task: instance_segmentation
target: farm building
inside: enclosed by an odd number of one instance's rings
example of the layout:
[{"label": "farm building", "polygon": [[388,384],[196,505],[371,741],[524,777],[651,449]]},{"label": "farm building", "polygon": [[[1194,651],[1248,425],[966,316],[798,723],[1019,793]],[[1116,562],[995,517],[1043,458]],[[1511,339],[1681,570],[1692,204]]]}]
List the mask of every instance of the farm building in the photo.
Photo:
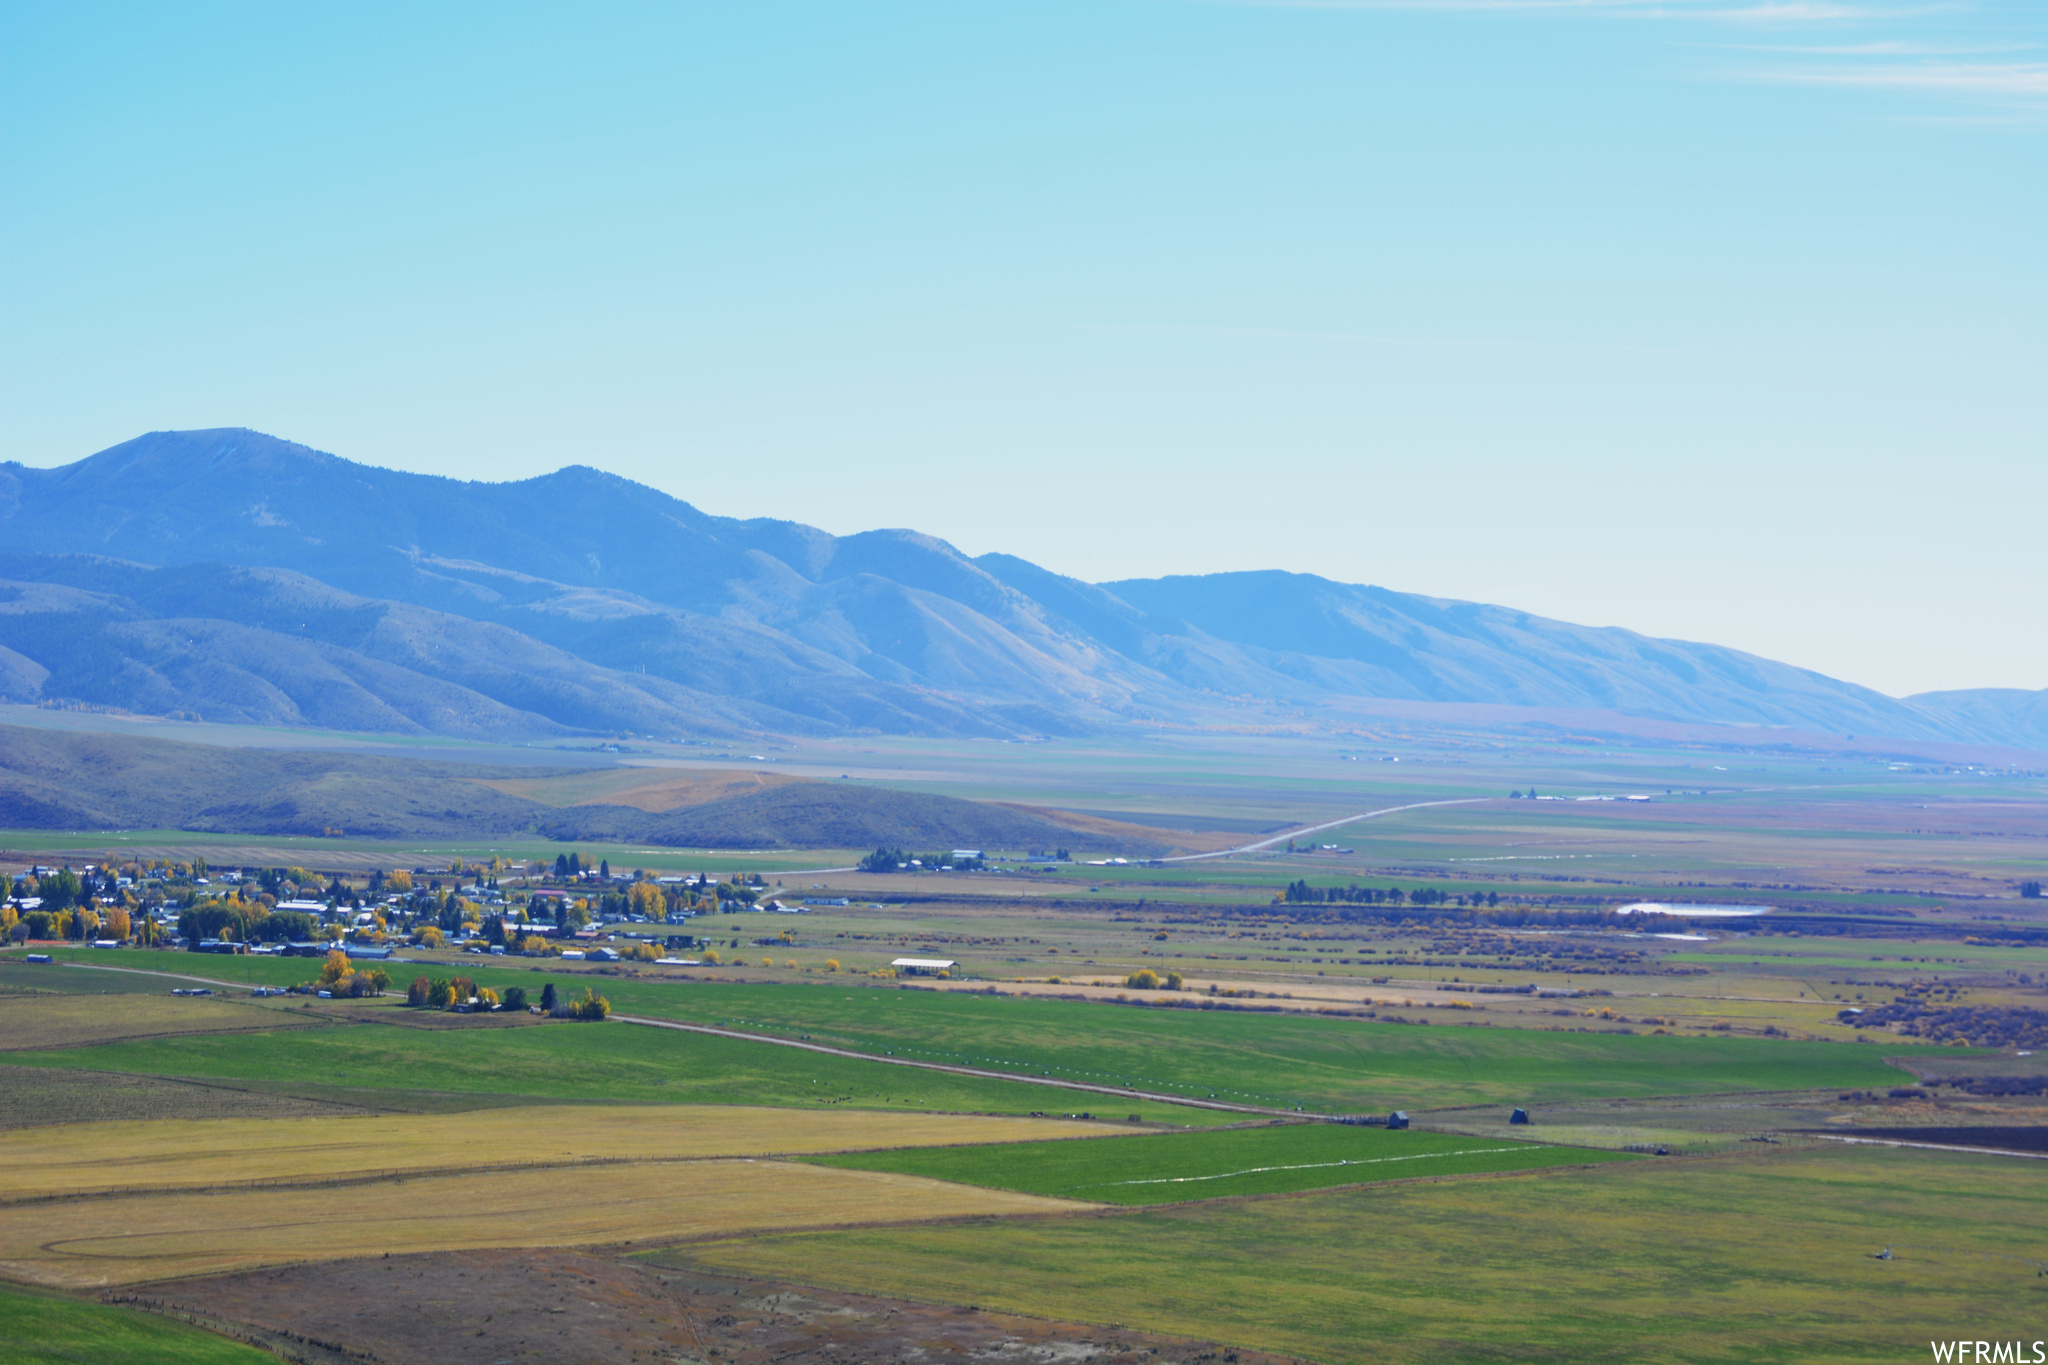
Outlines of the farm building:
[{"label": "farm building", "polygon": [[955,960],[900,957],[891,961],[891,967],[900,973],[908,975],[934,975],[950,972],[956,965]]}]

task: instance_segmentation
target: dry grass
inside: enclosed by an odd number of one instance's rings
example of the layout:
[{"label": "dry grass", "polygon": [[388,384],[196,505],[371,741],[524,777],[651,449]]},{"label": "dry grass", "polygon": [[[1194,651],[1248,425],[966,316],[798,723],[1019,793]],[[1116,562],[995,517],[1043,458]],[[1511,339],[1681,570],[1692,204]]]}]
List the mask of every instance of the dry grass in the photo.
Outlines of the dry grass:
[{"label": "dry grass", "polygon": [[1036,817],[1100,840],[1166,843],[1177,849],[1196,852],[1213,851],[1234,847],[1258,836],[1249,832],[1192,831],[1135,824],[1072,811],[1013,802],[990,802],[996,806]]},{"label": "dry grass", "polygon": [[[1050,1120],[838,1110],[806,1112],[733,1106],[555,1106],[520,1107],[514,1122],[480,1121],[475,1114],[358,1115],[106,1122],[39,1128],[14,1134],[0,1168],[0,1202],[112,1190],[200,1188],[259,1181],[330,1181],[365,1175],[524,1166],[568,1166],[592,1160],[670,1160],[804,1154],[894,1147],[992,1143],[1116,1133],[1099,1124]],[[509,1176],[520,1182],[557,1179],[551,1172]]]},{"label": "dry grass", "polygon": [[162,994],[60,994],[0,996],[0,1051],[19,1051],[78,1046],[176,1034],[257,1031],[292,1027],[317,1022],[279,1009],[268,1009],[227,999],[173,997],[167,980]]},{"label": "dry grass", "polygon": [[148,1113],[158,1120],[246,1119],[358,1114],[363,1107],[183,1080],[97,1071],[0,1066],[0,1130],[61,1125],[97,1125]]},{"label": "dry grass", "polygon": [[893,1175],[745,1159],[402,1179],[338,1189],[247,1190],[215,1194],[168,1193],[0,1207],[0,1273],[49,1286],[92,1287],[395,1252],[678,1241],[697,1236],[1074,1209],[1085,1205]]},{"label": "dry grass", "polygon": [[688,770],[633,768],[535,778],[487,779],[478,783],[509,795],[560,807],[578,805],[623,805],[651,812],[664,812],[747,795],[807,780],[785,774],[736,770]]}]

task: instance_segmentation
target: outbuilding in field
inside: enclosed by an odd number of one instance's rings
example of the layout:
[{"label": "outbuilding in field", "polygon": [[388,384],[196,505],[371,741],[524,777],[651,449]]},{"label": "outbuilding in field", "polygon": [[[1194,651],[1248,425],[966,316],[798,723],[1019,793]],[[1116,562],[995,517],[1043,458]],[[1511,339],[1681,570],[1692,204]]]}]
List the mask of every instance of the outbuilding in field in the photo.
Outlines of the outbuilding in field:
[{"label": "outbuilding in field", "polygon": [[1410,1125],[1409,1116],[1403,1111],[1393,1111],[1388,1118],[1386,1126],[1390,1129],[1408,1129]]},{"label": "outbuilding in field", "polygon": [[891,967],[900,973],[908,975],[934,975],[950,972],[956,965],[955,960],[900,957],[891,961]]},{"label": "outbuilding in field", "polygon": [[1526,1110],[1521,1108],[1515,1108],[1510,1116],[1509,1123],[1513,1125],[1529,1125],[1532,1121]]}]

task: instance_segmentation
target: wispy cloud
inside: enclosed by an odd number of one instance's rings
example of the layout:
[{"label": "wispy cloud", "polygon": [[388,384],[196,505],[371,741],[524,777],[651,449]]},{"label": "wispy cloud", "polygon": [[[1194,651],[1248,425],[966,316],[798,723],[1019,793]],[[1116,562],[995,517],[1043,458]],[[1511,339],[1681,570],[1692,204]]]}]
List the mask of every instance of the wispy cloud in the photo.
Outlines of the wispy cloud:
[{"label": "wispy cloud", "polygon": [[[2048,107],[2048,62],[2027,60],[2048,46],[2048,25],[2028,3],[2009,4],[1996,0],[1205,0],[1213,4],[1272,9],[1556,15],[1615,21],[1650,21],[1777,31],[1772,38],[1697,40],[1702,48],[1721,47],[1755,54],[1754,65],[1699,73],[1708,79],[1922,95],[1961,111],[1964,106],[1997,107],[2031,121]],[[1816,41],[1801,44],[1791,36],[1805,28]]]},{"label": "wispy cloud", "polygon": [[1917,63],[1854,63],[1831,67],[1780,68],[1754,73],[1753,79],[1795,84],[1938,92],[2005,97],[2048,98],[2048,63],[1929,62]]},{"label": "wispy cloud", "polygon": [[1737,50],[1814,57],[1949,57],[2039,51],[2041,44],[2012,42],[1992,43],[1943,42],[1918,40],[1886,40],[1841,45],[1791,44],[1771,45],[1751,44],[1729,45]]}]

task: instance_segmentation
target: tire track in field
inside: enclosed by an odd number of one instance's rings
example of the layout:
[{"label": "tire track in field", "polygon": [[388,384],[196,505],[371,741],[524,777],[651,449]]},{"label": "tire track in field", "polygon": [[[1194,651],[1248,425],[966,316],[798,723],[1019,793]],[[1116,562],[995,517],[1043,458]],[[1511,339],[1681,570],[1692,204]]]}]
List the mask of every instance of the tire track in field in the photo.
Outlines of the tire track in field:
[{"label": "tire track in field", "polygon": [[1074,1091],[1244,1114],[1295,1119],[1327,1119],[1321,1115],[1119,1087],[876,1054],[810,1042],[677,1021],[613,1014],[610,1019],[621,1023],[670,1029],[781,1046],[828,1055],[968,1076],[1026,1083]]}]

